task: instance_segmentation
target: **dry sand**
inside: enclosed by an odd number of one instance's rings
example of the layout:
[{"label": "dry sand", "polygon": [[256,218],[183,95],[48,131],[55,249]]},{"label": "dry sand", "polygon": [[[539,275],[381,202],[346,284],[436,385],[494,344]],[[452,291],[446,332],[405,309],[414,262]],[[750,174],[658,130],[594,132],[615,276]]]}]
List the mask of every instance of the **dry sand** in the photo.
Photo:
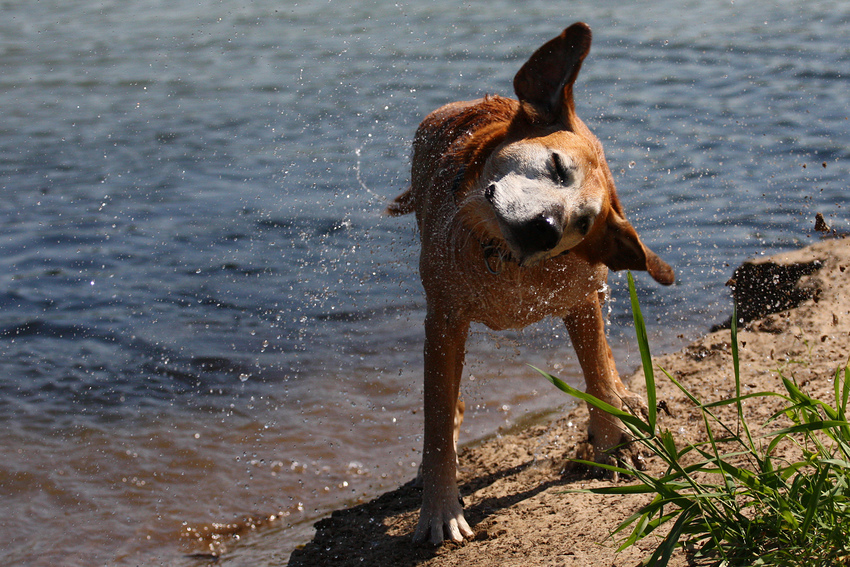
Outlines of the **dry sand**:
[{"label": "dry sand", "polygon": [[[606,496],[564,491],[612,484],[569,465],[569,459],[586,453],[586,410],[583,405],[557,421],[490,440],[461,452],[459,479],[466,517],[476,534],[475,539],[461,544],[446,543],[439,547],[411,544],[422,492],[408,484],[367,503],[335,513],[317,523],[314,540],[291,553],[289,566],[514,566],[635,566],[652,551],[658,540],[649,539],[618,554],[609,533],[650,499],[646,495]],[[809,393],[829,401],[836,367],[846,365],[850,351],[850,238],[833,238],[796,251],[750,262],[738,269],[730,282],[746,322],[739,333],[741,375],[744,391],[784,391],[779,374],[794,378]],[[677,353],[655,358],[654,363],[671,373],[704,402],[735,396],[729,329],[716,330]],[[661,412],[660,427],[672,431],[680,444],[704,438],[701,415],[662,373],[656,372],[658,398],[670,412]],[[761,424],[780,406],[759,397],[744,406],[749,424]],[[629,377],[631,390],[645,393],[643,372]],[[689,558],[678,550],[670,565],[687,566]],[[647,469],[660,474],[661,464],[648,457]],[[733,423],[733,413],[724,414]]]}]

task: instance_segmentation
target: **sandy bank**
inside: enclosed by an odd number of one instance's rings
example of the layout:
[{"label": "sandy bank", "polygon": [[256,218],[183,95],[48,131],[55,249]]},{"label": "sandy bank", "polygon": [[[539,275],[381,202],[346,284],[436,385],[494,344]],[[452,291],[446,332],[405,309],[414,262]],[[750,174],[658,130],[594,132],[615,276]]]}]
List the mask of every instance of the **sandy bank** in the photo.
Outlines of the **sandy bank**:
[{"label": "sandy bank", "polygon": [[[474,541],[437,547],[413,545],[410,539],[417,517],[421,491],[407,485],[359,506],[337,512],[316,524],[316,535],[310,543],[292,552],[290,566],[372,565],[387,566],[425,565],[430,566],[635,566],[654,547],[651,541],[618,554],[609,534],[614,527],[648,501],[648,496],[603,496],[563,491],[611,484],[564,465],[584,449],[587,410],[582,406],[560,419],[462,451],[459,478],[468,521],[477,534]],[[739,334],[742,382],[749,391],[782,390],[779,372],[794,378],[808,392],[828,400],[832,393],[832,379],[838,365],[846,364],[850,348],[850,239],[828,239],[803,249],[748,263],[737,270],[731,283],[747,322]],[[700,400],[709,401],[734,396],[729,329],[717,329],[679,352],[655,358],[655,362],[683,382]],[[687,399],[667,380],[657,375],[659,400],[665,402],[670,413],[662,413],[661,426],[675,433],[683,442],[702,438],[702,420]],[[759,400],[744,407],[750,423],[761,424],[776,408]],[[632,391],[644,391],[642,371],[630,377]],[[674,557],[673,565],[687,565],[685,556]],[[648,458],[649,469],[661,467]]]}]

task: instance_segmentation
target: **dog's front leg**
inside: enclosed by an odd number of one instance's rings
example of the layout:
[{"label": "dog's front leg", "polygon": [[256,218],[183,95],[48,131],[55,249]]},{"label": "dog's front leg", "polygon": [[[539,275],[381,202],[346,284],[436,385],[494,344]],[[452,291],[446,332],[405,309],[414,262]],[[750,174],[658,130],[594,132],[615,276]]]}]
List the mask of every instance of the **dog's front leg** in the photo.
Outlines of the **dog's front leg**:
[{"label": "dog's front leg", "polygon": [[[604,321],[601,310],[602,293],[590,295],[587,301],[574,308],[564,319],[567,328],[585,378],[586,392],[620,409],[625,405],[641,407],[645,407],[644,402],[625,388],[618,375],[612,353],[605,336]],[[608,414],[590,407],[589,436],[595,450],[597,462],[608,461],[611,456],[611,450],[628,440],[625,432],[619,425],[618,421]]]},{"label": "dog's front leg", "polygon": [[425,324],[426,338],[425,342],[424,419],[424,447],[422,461],[423,501],[418,524],[414,536],[414,541],[430,540],[434,545],[444,541],[444,528],[448,538],[456,542],[474,535],[464,517],[456,480],[456,467],[455,428],[459,390],[469,324],[466,320],[457,320],[456,316],[429,309]]}]

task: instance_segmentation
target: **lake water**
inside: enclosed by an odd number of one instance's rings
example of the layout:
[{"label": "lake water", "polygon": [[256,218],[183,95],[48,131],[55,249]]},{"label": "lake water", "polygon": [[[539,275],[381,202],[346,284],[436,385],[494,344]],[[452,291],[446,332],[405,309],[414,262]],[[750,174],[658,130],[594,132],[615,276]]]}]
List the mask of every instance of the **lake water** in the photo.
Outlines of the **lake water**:
[{"label": "lake water", "polygon": [[[420,451],[423,296],[416,271],[417,241],[412,218],[384,218],[382,209],[408,182],[409,146],[418,121],[441,103],[493,93],[509,95],[512,77],[530,52],[577,19],[592,24],[596,40],[575,89],[579,113],[603,141],[628,215],[648,244],[677,270],[678,285],[663,290],[642,273],[637,279],[656,352],[678,348],[730,314],[727,277],[746,258],[811,243],[815,212],[846,230],[850,165],[850,4],[845,2],[663,1],[623,8],[619,2],[437,2],[216,0],[10,0],[3,2],[0,30],[0,555],[5,565],[197,565],[222,552],[221,565],[279,565],[310,536],[311,523],[330,511],[396,487],[414,476]],[[581,378],[565,333],[555,321],[518,333],[495,333],[475,328],[463,387],[468,406],[467,442],[569,402],[525,365],[542,366],[580,385]],[[610,338],[623,374],[637,367],[623,277],[613,275]]]}]

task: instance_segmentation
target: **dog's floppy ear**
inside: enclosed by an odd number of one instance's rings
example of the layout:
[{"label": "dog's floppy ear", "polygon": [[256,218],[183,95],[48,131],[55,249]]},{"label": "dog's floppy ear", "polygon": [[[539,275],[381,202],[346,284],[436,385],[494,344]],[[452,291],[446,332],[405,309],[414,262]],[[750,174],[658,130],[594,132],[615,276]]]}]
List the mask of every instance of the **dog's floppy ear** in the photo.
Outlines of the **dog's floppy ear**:
[{"label": "dog's floppy ear", "polygon": [[601,262],[614,271],[627,270],[647,271],[656,281],[664,285],[669,285],[675,282],[675,275],[671,267],[643,244],[634,228],[613,206],[600,231],[591,235],[577,247],[576,252],[580,251],[592,261]]},{"label": "dog's floppy ear", "polygon": [[574,112],[572,89],[584,59],[590,50],[591,38],[591,30],[587,24],[579,22],[567,28],[557,37],[551,40],[538,49],[521,68],[514,79],[514,89],[524,113],[531,123],[543,125],[550,125],[561,122],[566,129],[571,129]]}]

